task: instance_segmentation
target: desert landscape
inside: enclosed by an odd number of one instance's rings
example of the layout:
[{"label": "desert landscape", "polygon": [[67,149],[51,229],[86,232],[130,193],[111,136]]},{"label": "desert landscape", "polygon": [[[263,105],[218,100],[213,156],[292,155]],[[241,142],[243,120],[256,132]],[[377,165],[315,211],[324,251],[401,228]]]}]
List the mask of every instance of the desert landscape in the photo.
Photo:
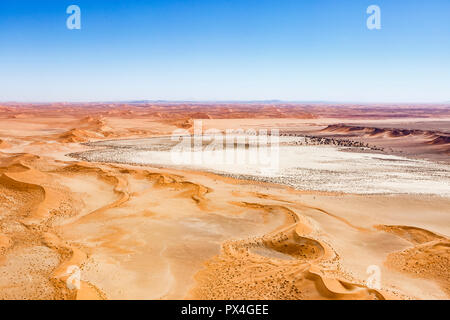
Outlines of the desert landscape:
[{"label": "desert landscape", "polygon": [[[450,104],[355,104],[260,102],[219,102],[215,103],[130,101],[109,103],[1,103],[0,108],[0,299],[338,299],[450,299]],[[202,124],[201,130],[277,130],[279,134],[279,170],[271,175],[257,166],[247,164],[226,166],[218,163],[174,164],[170,160],[174,132],[185,132],[179,137],[194,135],[197,122]],[[246,136],[242,145],[232,144],[246,150],[254,148]]]}]

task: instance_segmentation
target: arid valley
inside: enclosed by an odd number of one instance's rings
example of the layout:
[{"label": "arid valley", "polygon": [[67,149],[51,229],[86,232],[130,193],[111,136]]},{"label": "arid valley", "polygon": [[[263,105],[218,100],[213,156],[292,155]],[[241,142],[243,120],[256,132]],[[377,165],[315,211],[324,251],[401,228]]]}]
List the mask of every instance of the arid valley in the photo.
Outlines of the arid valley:
[{"label": "arid valley", "polygon": [[[207,103],[131,102],[127,103],[63,103],[45,104],[3,103],[0,107],[0,299],[365,299],[450,299],[450,105],[375,105],[265,102],[243,103]],[[201,123],[201,133],[214,129],[217,134],[230,130],[277,130],[279,134],[279,170],[274,175],[249,164],[223,166],[216,162],[191,165],[174,165],[169,158],[174,132],[184,132],[184,137],[194,136],[196,123]],[[246,139],[241,148],[250,150],[253,146]]]}]

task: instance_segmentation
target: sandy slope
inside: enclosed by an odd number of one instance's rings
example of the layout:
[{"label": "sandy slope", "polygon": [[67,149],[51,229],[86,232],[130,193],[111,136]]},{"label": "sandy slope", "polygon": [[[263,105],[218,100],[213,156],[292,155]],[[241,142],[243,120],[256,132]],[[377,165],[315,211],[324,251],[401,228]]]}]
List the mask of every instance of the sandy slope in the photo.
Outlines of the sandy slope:
[{"label": "sandy slope", "polygon": [[[234,299],[448,299],[450,284],[450,226],[449,221],[450,199],[436,196],[376,195],[367,196],[344,194],[305,192],[274,185],[232,179],[205,173],[112,164],[79,162],[64,156],[71,151],[87,149],[78,142],[101,138],[131,137],[170,133],[173,128],[184,126],[186,121],[171,122],[134,116],[122,109],[102,110],[102,116],[80,114],[76,116],[62,115],[60,121],[43,117],[26,118],[16,111],[0,122],[4,124],[0,137],[6,143],[0,154],[0,299]],[[381,272],[381,289],[367,288],[368,266],[378,266]],[[67,285],[74,267],[80,270],[81,281],[79,290]],[[27,125],[22,127],[9,123],[11,119]]]}]

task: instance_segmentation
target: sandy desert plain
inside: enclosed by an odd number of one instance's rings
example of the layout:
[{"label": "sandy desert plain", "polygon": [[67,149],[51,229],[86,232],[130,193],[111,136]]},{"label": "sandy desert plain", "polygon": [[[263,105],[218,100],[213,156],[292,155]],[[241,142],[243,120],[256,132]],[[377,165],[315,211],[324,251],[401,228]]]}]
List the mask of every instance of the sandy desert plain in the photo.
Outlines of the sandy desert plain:
[{"label": "sandy desert plain", "polygon": [[[450,299],[450,105],[363,105],[299,104],[275,102],[259,103],[66,103],[44,104],[5,103],[0,105],[0,299]],[[173,166],[167,158],[171,135],[175,130],[184,129],[192,133],[196,120],[201,120],[203,129],[278,129],[280,133],[280,173],[269,178],[252,166],[223,166],[212,164],[196,166]]]}]

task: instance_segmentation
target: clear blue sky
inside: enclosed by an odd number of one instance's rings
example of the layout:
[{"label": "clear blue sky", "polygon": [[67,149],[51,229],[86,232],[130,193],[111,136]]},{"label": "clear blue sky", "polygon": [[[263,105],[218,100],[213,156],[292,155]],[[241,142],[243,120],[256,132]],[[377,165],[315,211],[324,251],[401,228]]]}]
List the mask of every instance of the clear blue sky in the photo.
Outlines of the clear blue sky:
[{"label": "clear blue sky", "polygon": [[[262,100],[266,99],[388,102],[430,102],[450,101],[450,0],[369,0],[334,0],[204,0],[162,0],[158,1],[118,0],[101,1],[85,0],[60,0],[48,1],[0,0],[0,101],[87,101],[145,99],[186,100]],[[66,29],[66,9],[71,3],[81,7],[82,30]],[[366,25],[366,9],[371,3],[381,7],[381,30],[367,30]]]}]

